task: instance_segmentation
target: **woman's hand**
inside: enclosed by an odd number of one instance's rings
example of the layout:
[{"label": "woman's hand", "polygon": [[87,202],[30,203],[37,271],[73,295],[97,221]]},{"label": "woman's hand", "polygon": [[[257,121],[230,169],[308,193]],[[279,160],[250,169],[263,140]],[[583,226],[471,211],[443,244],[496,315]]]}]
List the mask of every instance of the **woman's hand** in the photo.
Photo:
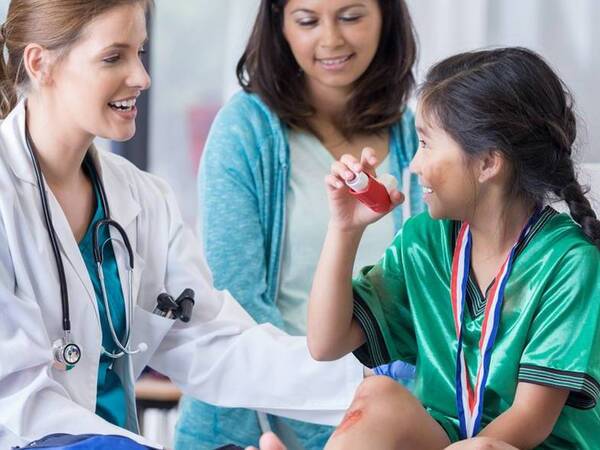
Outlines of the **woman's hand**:
[{"label": "woman's hand", "polygon": [[[283,444],[277,437],[274,433],[269,432],[262,435],[259,446],[259,450],[287,450]],[[247,447],[247,450],[258,450],[254,447]]]},{"label": "woman's hand", "polygon": [[[331,170],[325,180],[327,187],[331,216],[330,225],[344,231],[361,230],[371,223],[375,222],[388,213],[376,213],[352,196],[345,182],[350,180],[359,172],[363,171],[375,177],[375,167],[378,161],[372,148],[364,148],[359,162],[353,155],[346,154],[332,164]],[[404,195],[393,188],[389,193],[392,203],[392,209],[404,201]]]}]

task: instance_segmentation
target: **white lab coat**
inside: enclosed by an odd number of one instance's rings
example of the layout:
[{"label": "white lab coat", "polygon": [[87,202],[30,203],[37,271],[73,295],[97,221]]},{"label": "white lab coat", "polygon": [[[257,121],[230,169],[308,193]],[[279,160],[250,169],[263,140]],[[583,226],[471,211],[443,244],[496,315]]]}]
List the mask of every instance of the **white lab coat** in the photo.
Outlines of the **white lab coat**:
[{"label": "white lab coat", "polygon": [[[137,431],[133,384],[143,368],[148,365],[169,376],[184,393],[221,406],[249,408],[317,423],[335,424],[349,404],[362,375],[362,366],[351,356],[333,363],[317,363],[310,358],[304,337],[290,337],[269,324],[257,325],[226,291],[215,290],[198,242],[182,221],[173,193],[165,182],[136,168],[122,157],[92,149],[92,155],[104,184],[112,217],[125,229],[133,248],[135,263],[133,286],[135,308],[126,315],[133,315],[131,348],[144,341],[148,351],[118,360],[115,367],[128,394],[128,430]],[[102,433],[123,434],[150,445],[140,437],[112,425],[95,415],[97,379],[101,345],[101,330],[95,294],[76,241],[60,206],[49,188],[47,194],[65,268],[69,294],[72,338],[82,348],[82,358],[75,368],[65,373],[53,367],[52,343],[62,337],[60,290],[56,266],[44,220],[32,165],[25,143],[25,108],[23,100],[0,125],[0,446],[4,449],[53,433]],[[196,301],[191,322],[186,324],[152,314],[158,293],[167,292],[175,296],[188,287],[195,290]],[[118,245],[114,246],[125,297],[127,293],[126,252]]]}]

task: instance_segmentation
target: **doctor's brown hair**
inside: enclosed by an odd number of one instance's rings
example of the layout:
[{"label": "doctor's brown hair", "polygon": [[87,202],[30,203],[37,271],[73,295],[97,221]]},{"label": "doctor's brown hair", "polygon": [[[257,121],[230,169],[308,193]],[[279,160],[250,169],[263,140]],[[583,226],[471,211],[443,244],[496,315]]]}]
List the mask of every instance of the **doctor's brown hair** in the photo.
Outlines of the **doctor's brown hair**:
[{"label": "doctor's brown hair", "polygon": [[[369,66],[356,82],[344,114],[336,125],[347,138],[359,133],[375,133],[382,132],[391,125],[400,120],[415,83],[413,68],[416,58],[416,41],[412,21],[405,0],[377,0],[382,16],[382,27],[378,49]],[[261,0],[257,17],[250,37],[244,52],[237,65],[237,78],[244,91],[256,93],[287,125],[312,131],[308,121],[315,111],[307,100],[304,77],[283,34],[283,12],[288,0]]]},{"label": "doctor's brown hair", "polygon": [[31,43],[36,43],[49,50],[65,52],[79,40],[86,25],[102,14],[115,7],[133,4],[140,4],[146,12],[153,4],[153,0],[11,0],[9,6],[5,23],[0,26],[0,118],[4,119],[17,104],[19,89],[23,88],[28,80],[23,60],[25,47]]},{"label": "doctor's brown hair", "polygon": [[420,91],[420,101],[423,115],[444,130],[459,144],[468,156],[473,157],[492,150],[500,152],[513,169],[508,195],[519,197],[538,205],[554,199],[564,200],[568,206],[572,217],[580,226],[587,237],[600,249],[600,221],[586,196],[587,190],[579,184],[572,156],[577,130],[572,96],[563,82],[539,55],[525,48],[511,47],[458,54],[443,61],[431,68]]}]

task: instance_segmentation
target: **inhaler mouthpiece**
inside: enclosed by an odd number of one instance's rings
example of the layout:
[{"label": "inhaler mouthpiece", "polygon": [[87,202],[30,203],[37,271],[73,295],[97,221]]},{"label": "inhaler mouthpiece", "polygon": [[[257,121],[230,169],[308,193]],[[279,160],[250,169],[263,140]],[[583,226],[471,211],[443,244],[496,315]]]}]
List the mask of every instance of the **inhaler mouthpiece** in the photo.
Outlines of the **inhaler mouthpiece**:
[{"label": "inhaler mouthpiece", "polygon": [[389,192],[398,185],[395,178],[389,174],[381,176],[378,180],[374,178],[362,171],[355,174],[355,177],[345,183],[350,189],[350,193],[356,197],[360,201],[377,213],[385,213],[389,211],[392,206],[391,200]]},{"label": "inhaler mouthpiece", "polygon": [[369,178],[365,173],[361,171],[362,172],[355,173],[355,177],[348,181],[346,181],[347,186],[351,188],[354,192],[361,192],[367,189],[369,182]]}]

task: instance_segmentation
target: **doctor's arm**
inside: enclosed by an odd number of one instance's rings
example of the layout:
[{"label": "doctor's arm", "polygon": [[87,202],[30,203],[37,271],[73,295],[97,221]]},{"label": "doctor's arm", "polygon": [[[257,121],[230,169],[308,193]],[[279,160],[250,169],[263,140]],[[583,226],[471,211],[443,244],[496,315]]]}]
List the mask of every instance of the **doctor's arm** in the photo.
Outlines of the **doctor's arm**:
[{"label": "doctor's arm", "polygon": [[[51,341],[46,331],[41,311],[36,301],[22,293],[16,276],[7,238],[2,222],[0,221],[0,307],[2,314],[0,326],[0,448],[4,449],[16,445],[22,445],[49,434],[58,433],[68,433],[72,434],[93,433],[124,435],[147,445],[153,445],[140,437],[113,425],[73,401],[63,387],[53,378]],[[38,276],[51,276],[41,270]],[[21,280],[23,285],[27,285],[27,280]],[[60,303],[55,306],[60,310]]]},{"label": "doctor's arm", "polygon": [[165,287],[170,292],[178,292],[189,286],[196,291],[196,302],[191,321],[187,324],[176,322],[164,338],[150,361],[152,367],[169,376],[185,393],[207,402],[228,407],[244,407],[315,423],[337,424],[351,401],[355,390],[362,379],[362,366],[351,356],[332,363],[320,363],[313,360],[308,351],[305,338],[289,336],[270,324],[257,325],[227,291],[218,291],[213,288],[210,272],[199,250],[199,245],[188,227],[183,224],[172,193],[169,189],[166,193],[169,222],[169,245]]}]

